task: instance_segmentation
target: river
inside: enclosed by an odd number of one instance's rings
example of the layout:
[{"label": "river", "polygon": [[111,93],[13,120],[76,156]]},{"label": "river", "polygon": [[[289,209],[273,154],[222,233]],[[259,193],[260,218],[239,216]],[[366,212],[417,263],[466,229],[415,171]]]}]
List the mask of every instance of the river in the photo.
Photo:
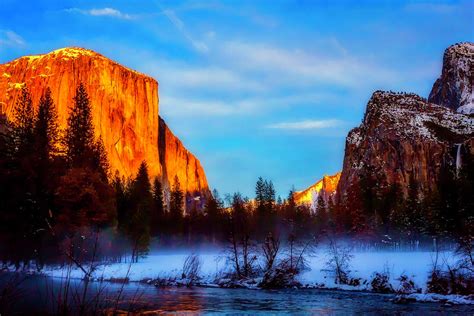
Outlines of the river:
[{"label": "river", "polygon": [[[330,290],[306,289],[277,290],[273,291],[261,290],[211,288],[198,287],[194,288],[160,288],[150,285],[133,282],[128,283],[123,286],[117,283],[102,282],[90,282],[87,294],[88,308],[95,309],[95,297],[100,297],[98,308],[112,308],[116,306],[121,310],[146,311],[154,311],[161,314],[175,313],[180,314],[239,314],[256,315],[260,314],[325,315],[343,315],[360,314],[383,315],[404,314],[411,315],[430,315],[449,314],[474,315],[474,306],[460,305],[447,306],[437,303],[425,303],[411,302],[407,304],[395,304],[391,300],[395,296],[362,292],[354,292]],[[64,293],[65,285],[65,279],[47,277],[39,275],[19,276],[15,279],[12,274],[2,274],[0,281],[0,290],[5,288],[7,281],[14,279],[19,282],[11,298],[10,306],[4,307],[4,313],[36,314],[43,312],[53,313],[57,312],[57,299],[60,293]],[[69,288],[70,306],[76,305],[82,296],[85,282],[78,280],[72,280]],[[122,297],[118,304],[116,298],[123,287]]]}]

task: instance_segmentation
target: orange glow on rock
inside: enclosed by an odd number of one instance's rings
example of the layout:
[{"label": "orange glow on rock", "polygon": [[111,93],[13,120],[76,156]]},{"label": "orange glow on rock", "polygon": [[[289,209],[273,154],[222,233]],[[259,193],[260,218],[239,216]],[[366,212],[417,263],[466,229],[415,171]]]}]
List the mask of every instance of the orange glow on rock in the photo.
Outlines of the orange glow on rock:
[{"label": "orange glow on rock", "polygon": [[[186,150],[180,141],[166,128],[166,134],[161,143],[170,148],[159,148],[159,133],[160,129],[158,83],[155,79],[125,67],[93,51],[80,48],[62,48],[44,55],[28,56],[22,57],[0,66],[0,111],[11,117],[15,103],[20,94],[21,87],[26,84],[30,90],[35,107],[46,87],[50,87],[57,110],[60,128],[65,128],[75,90],[80,82],[84,84],[91,100],[93,120],[96,136],[101,136],[107,151],[112,175],[117,171],[125,177],[134,176],[142,160],[147,160],[150,176],[159,176],[166,187],[177,174],[183,189],[189,192],[208,191],[208,184],[203,170],[198,160]],[[161,150],[166,150],[166,155],[160,160]]]}]

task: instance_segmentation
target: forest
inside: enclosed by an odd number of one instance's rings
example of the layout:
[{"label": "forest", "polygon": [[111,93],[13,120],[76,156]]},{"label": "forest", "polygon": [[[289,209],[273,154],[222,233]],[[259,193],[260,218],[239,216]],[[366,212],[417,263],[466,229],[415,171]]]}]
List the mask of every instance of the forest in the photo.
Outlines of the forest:
[{"label": "forest", "polygon": [[1,117],[0,127],[0,256],[4,264],[14,264],[18,268],[34,264],[40,269],[47,262],[73,258],[101,233],[106,243],[101,255],[118,260],[129,250],[135,261],[148,253],[151,241],[167,247],[200,243],[242,245],[266,242],[268,237],[290,243],[296,240],[317,240],[327,236],[349,238],[381,247],[394,247],[401,244],[411,245],[432,244],[433,240],[453,242],[472,248],[472,233],[474,225],[474,156],[466,154],[463,158],[463,166],[459,171],[449,164],[443,165],[438,185],[429,192],[422,192],[412,178],[405,196],[399,187],[381,185],[383,176],[375,172],[365,172],[372,177],[361,178],[345,197],[318,195],[316,211],[305,205],[296,205],[293,188],[284,199],[277,197],[272,181],[258,178],[255,187],[255,197],[249,198],[237,193],[221,197],[216,190],[206,198],[203,210],[185,203],[186,192],[182,190],[177,176],[168,192],[159,178],[150,179],[146,160],[142,162],[134,177],[125,178],[111,171],[107,161],[107,154],[100,136],[95,133],[92,120],[90,99],[83,85],[79,84],[69,107],[70,113],[65,130],[61,130],[57,121],[56,108],[49,89],[45,91],[38,105],[34,106],[27,86],[23,87],[20,98],[14,108],[13,121]]}]

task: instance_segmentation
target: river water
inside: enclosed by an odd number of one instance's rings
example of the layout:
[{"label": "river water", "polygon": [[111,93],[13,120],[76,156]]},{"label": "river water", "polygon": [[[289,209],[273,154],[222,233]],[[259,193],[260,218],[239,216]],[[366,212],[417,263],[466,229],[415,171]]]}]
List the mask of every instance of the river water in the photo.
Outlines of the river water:
[{"label": "river water", "polygon": [[[438,303],[417,303],[413,302],[401,305],[390,302],[394,296],[370,293],[308,289],[280,290],[273,291],[241,289],[201,288],[171,288],[163,289],[150,285],[131,282],[122,287],[120,283],[90,282],[86,294],[89,308],[95,305],[95,298],[100,297],[98,307],[103,308],[112,308],[116,306],[121,310],[146,311],[154,311],[160,314],[244,314],[248,315],[269,314],[312,315],[349,315],[358,314],[381,315],[474,315],[474,307],[467,305],[444,306]],[[16,276],[3,274],[0,278],[0,308],[2,308],[1,292],[8,282],[16,283],[15,289],[12,294],[7,307],[3,306],[3,313],[21,314],[56,313],[59,293],[64,293],[65,285],[65,279],[45,277],[37,275],[29,276]],[[72,280],[69,289],[70,305],[72,306],[81,300],[85,283],[79,280]],[[121,291],[122,295],[120,300],[116,299]]]}]

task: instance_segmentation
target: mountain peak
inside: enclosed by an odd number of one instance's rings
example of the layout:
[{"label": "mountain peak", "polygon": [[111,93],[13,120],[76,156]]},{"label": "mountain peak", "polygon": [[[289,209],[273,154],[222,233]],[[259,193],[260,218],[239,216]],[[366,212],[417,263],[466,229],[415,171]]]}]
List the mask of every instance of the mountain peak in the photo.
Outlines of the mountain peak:
[{"label": "mountain peak", "polygon": [[96,52],[91,50],[79,47],[63,47],[65,48],[60,48],[44,54],[31,55],[18,58],[17,60],[26,59],[32,61],[43,58],[47,57],[51,58],[58,58],[58,57],[68,60],[66,59],[72,58],[70,59],[75,59],[81,56],[87,56],[91,57],[95,56],[100,57],[104,57]]},{"label": "mountain peak", "polygon": [[445,51],[445,55],[457,54],[467,56],[474,57],[474,43],[468,42],[461,42],[452,45],[448,47]]},{"label": "mountain peak", "polygon": [[467,114],[474,113],[474,43],[465,42],[452,45],[445,50],[443,61],[443,66],[441,75],[434,84],[429,97],[430,102],[445,106],[461,113]]},{"label": "mountain peak", "polygon": [[302,191],[295,192],[294,197],[296,204],[306,204],[310,205],[314,210],[316,206],[316,202],[318,195],[322,189],[324,198],[328,199],[327,198],[335,193],[342,172],[338,172],[333,175],[324,175],[323,178],[318,181],[309,187]]},{"label": "mountain peak", "polygon": [[90,56],[94,56],[101,55],[94,51],[87,49],[79,47],[64,47],[66,48],[61,48],[53,51],[48,54],[61,55],[63,55],[74,58],[78,57],[82,55]]}]

